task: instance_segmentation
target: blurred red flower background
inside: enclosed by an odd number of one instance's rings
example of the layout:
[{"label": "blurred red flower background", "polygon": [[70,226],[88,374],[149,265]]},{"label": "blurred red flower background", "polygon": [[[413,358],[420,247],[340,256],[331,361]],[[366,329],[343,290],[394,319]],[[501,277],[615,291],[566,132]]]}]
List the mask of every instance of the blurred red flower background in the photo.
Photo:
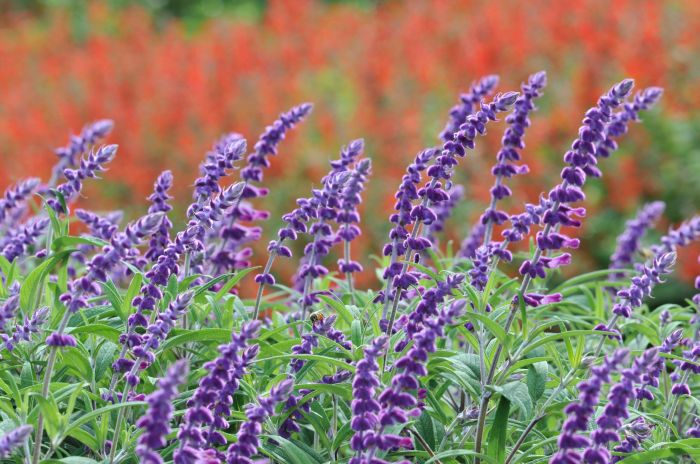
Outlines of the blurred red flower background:
[{"label": "blurred red flower background", "polygon": [[[355,247],[365,256],[378,252],[386,236],[393,192],[410,158],[423,147],[433,145],[461,91],[483,74],[500,74],[500,90],[516,89],[531,72],[546,69],[550,82],[526,139],[525,159],[533,172],[516,180],[510,211],[517,212],[525,201],[533,201],[554,183],[564,151],[573,139],[584,112],[607,87],[623,76],[635,77],[638,86],[659,85],[667,89],[662,104],[624,139],[620,152],[603,164],[604,178],[590,183],[588,204],[590,217],[583,231],[583,249],[576,253],[576,261],[583,266],[604,265],[624,222],[645,200],[662,199],[668,202],[668,221],[675,222],[696,212],[700,199],[700,44],[700,1],[613,0],[549,1],[488,0],[383,2],[373,6],[305,0],[268,2],[260,19],[229,17],[204,22],[194,33],[178,21],[158,22],[142,7],[113,8],[102,2],[92,2],[78,28],[70,11],[53,7],[41,15],[0,12],[0,179],[3,187],[26,175],[48,176],[54,160],[53,149],[66,143],[68,135],[94,119],[111,118],[117,125],[108,140],[121,146],[117,158],[100,183],[91,183],[80,205],[102,211],[131,204],[131,214],[146,211],[146,198],[158,173],[166,167],[174,171],[177,212],[182,219],[199,163],[218,135],[232,130],[244,134],[252,145],[260,132],[282,111],[305,100],[315,104],[314,114],[285,141],[264,182],[272,190],[264,205],[273,213],[264,237],[271,238],[278,217],[319,180],[342,145],[355,138],[364,137],[375,168],[365,200],[364,236]],[[491,181],[489,172],[500,140],[502,126],[495,128],[457,175],[468,195],[450,222],[449,237],[458,243],[485,206]],[[698,274],[697,246],[680,258],[684,276]]]}]

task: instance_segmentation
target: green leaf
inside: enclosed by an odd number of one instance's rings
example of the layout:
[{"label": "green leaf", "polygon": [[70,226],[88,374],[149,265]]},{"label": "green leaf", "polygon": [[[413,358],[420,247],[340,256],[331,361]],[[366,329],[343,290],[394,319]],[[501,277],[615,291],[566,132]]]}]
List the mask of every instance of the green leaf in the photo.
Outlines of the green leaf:
[{"label": "green leaf", "polygon": [[93,419],[105,413],[129,407],[145,406],[148,404],[144,401],[132,401],[116,404],[112,404],[99,408],[79,417],[69,425],[65,432],[68,435],[75,429],[87,423]]},{"label": "green leaf", "polygon": [[532,414],[533,404],[527,386],[523,383],[517,381],[508,383],[503,386],[494,386],[490,388],[499,393],[506,398],[523,413],[526,418],[530,418]]},{"label": "green leaf", "polygon": [[505,452],[510,406],[510,401],[504,396],[502,396],[498,405],[495,418],[490,430],[486,449],[487,455],[493,458],[498,462],[503,462],[505,457]]},{"label": "green leaf", "polygon": [[73,247],[77,247],[77,245],[89,245],[101,248],[110,244],[105,241],[98,238],[86,236],[79,237],[73,236],[63,236],[54,240],[51,246],[52,250],[57,251],[61,250],[65,248]]},{"label": "green leaf", "polygon": [[[220,301],[227,293],[228,295],[230,291],[238,282],[255,268],[248,268],[239,271],[234,274],[221,288],[215,295],[214,301]],[[231,276],[231,274],[227,274],[227,276]]]},{"label": "green leaf", "polygon": [[619,461],[619,464],[642,464],[654,462],[660,459],[688,454],[696,463],[700,458],[700,438],[691,438],[674,442],[657,444],[648,451],[637,452]]},{"label": "green leaf", "polygon": [[548,369],[548,364],[545,362],[538,362],[528,367],[527,376],[527,385],[530,396],[532,400],[534,404],[544,393],[547,379]]},{"label": "green leaf", "polygon": [[119,337],[121,333],[118,329],[104,324],[90,324],[68,330],[68,332],[72,335],[88,334],[100,337],[115,343],[119,343]]},{"label": "green leaf", "polygon": [[491,334],[495,336],[500,343],[506,347],[507,345],[507,336],[505,332],[501,326],[490,318],[483,314],[472,312],[466,312],[465,315],[472,323],[476,322],[480,322],[488,329]]},{"label": "green leaf", "polygon": [[178,330],[178,335],[168,339],[161,345],[161,350],[165,351],[166,350],[192,342],[202,341],[220,343],[230,342],[231,338],[231,330],[226,329],[204,328],[205,329],[191,330]]},{"label": "green leaf", "polygon": [[25,313],[29,313],[35,309],[34,305],[39,303],[37,299],[44,281],[51,271],[60,263],[64,262],[70,254],[76,251],[75,249],[63,250],[49,257],[30,272],[22,283],[20,290],[20,306]]}]

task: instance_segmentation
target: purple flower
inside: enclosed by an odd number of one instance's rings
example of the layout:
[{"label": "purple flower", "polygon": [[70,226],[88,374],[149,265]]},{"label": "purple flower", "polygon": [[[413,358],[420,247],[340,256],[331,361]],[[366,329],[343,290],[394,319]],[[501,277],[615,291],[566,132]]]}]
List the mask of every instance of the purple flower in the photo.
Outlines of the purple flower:
[{"label": "purple flower", "polygon": [[28,178],[18,183],[13,187],[8,188],[0,200],[0,224],[13,220],[17,220],[22,214],[24,210],[23,208],[24,204],[29,198],[40,184],[40,178]]},{"label": "purple flower", "polygon": [[337,234],[338,238],[345,243],[345,251],[343,259],[338,260],[339,271],[348,275],[362,271],[362,267],[360,263],[351,259],[350,252],[350,243],[362,233],[359,226],[360,216],[357,208],[362,201],[361,194],[371,171],[371,161],[368,159],[363,159],[357,163],[355,167],[351,172],[349,177],[341,194],[340,203],[340,210],[336,218],[339,228]]},{"label": "purple flower", "polygon": [[608,450],[608,444],[612,442],[620,442],[620,437],[618,433],[622,429],[624,422],[629,416],[628,407],[631,400],[636,397],[641,390],[634,386],[645,383],[645,374],[652,369],[656,369],[659,362],[658,349],[650,349],[635,359],[631,368],[622,369],[621,380],[611,387],[607,397],[608,401],[596,423],[598,428],[591,433],[592,442],[585,450],[583,455],[585,462],[610,462],[611,456]]},{"label": "purple flower", "polygon": [[136,332],[136,327],[144,327],[148,325],[148,319],[145,312],[153,311],[163,296],[159,286],[166,286],[171,276],[180,274],[179,260],[186,250],[198,251],[202,249],[202,245],[198,238],[202,228],[195,224],[178,233],[173,241],[168,244],[153,266],[146,274],[149,281],[143,283],[140,290],[140,294],[131,301],[136,311],[127,318],[127,332],[119,336],[119,340],[122,345],[121,353],[112,366],[115,372],[112,381],[112,386],[116,381],[116,374],[128,371],[134,363],[125,357],[128,350],[143,343],[143,337]]},{"label": "purple flower", "polygon": [[665,338],[659,350],[660,352],[665,353],[671,353],[679,343],[681,341],[683,334],[683,329],[678,329],[673,331],[669,336]]},{"label": "purple flower", "polygon": [[219,356],[214,360],[205,364],[205,369],[209,372],[199,381],[199,386],[188,403],[188,408],[178,435],[180,445],[174,454],[174,463],[179,464],[195,462],[195,458],[212,447],[227,444],[221,432],[229,428],[228,418],[230,417],[234,394],[238,389],[240,381],[246,373],[248,366],[258,354],[259,345],[251,345],[251,340],[256,337],[260,325],[260,321],[252,321],[243,325],[239,333],[232,333],[232,342],[219,346]]},{"label": "purple flower", "polygon": [[[654,202],[645,205],[638,213],[636,217],[626,222],[624,232],[617,239],[617,245],[615,251],[611,257],[610,269],[622,269],[629,268],[633,262],[634,256],[639,250],[641,240],[647,229],[651,228],[662,215],[665,208],[665,203],[661,202]],[[615,273],[611,277],[618,279],[624,277],[624,273]]]},{"label": "purple flower", "polygon": [[419,301],[414,310],[406,316],[403,316],[400,322],[406,334],[403,340],[396,344],[395,351],[399,352],[403,350],[408,343],[425,327],[425,321],[438,316],[440,314],[439,307],[464,281],[464,275],[457,274],[447,275],[444,281],[440,281],[433,287],[423,292]]},{"label": "purple flower", "polygon": [[4,459],[8,458],[12,455],[14,450],[22,446],[27,440],[33,429],[30,425],[22,425],[8,432],[1,437],[0,438],[0,458]]},{"label": "purple flower", "polygon": [[158,258],[170,242],[170,230],[173,226],[172,222],[168,219],[167,213],[172,210],[172,206],[168,202],[172,197],[168,194],[168,190],[172,187],[173,179],[172,171],[166,170],[160,174],[154,184],[154,191],[147,199],[152,203],[147,212],[152,213],[162,212],[164,215],[158,228],[150,239],[148,250],[144,256],[154,264]]},{"label": "purple flower", "polygon": [[146,398],[148,407],[144,415],[135,424],[144,431],[139,438],[135,452],[141,463],[152,464],[159,464],[163,462],[157,450],[167,445],[166,437],[170,432],[170,424],[174,410],[172,402],[178,396],[178,387],[185,381],[188,374],[188,365],[186,360],[180,360],[172,365],[165,376],[158,381],[157,389]]},{"label": "purple flower", "polygon": [[487,227],[485,242],[490,241],[491,230],[494,224],[499,225],[505,222],[509,216],[503,211],[498,210],[496,206],[497,202],[512,195],[512,191],[504,184],[504,180],[516,175],[528,172],[528,165],[519,165],[513,164],[521,159],[519,151],[525,147],[523,137],[526,129],[530,126],[529,113],[535,109],[534,100],[540,97],[547,81],[546,72],[542,71],[529,76],[527,83],[523,83],[521,87],[521,93],[515,102],[513,111],[506,119],[508,126],[502,139],[502,146],[497,155],[497,164],[492,168],[492,173],[495,177],[495,182],[491,190],[491,203],[481,217],[481,223]]},{"label": "purple flower", "polygon": [[465,307],[465,301],[457,301],[440,311],[439,315],[423,320],[423,328],[413,338],[414,343],[405,355],[395,362],[396,373],[392,379],[391,386],[386,388],[377,398],[382,408],[378,414],[378,426],[375,431],[367,432],[363,438],[363,445],[368,451],[368,462],[373,462],[374,453],[379,449],[385,451],[400,447],[407,448],[411,446],[412,442],[410,438],[385,433],[385,428],[397,424],[402,424],[408,421],[409,417],[418,417],[421,413],[419,399],[420,383],[419,378],[427,375],[427,365],[428,355],[436,350],[436,341],[444,335],[444,327],[452,321]]},{"label": "purple flower", "polygon": [[352,416],[351,427],[355,432],[350,441],[350,448],[357,453],[348,464],[363,464],[361,454],[369,449],[366,443],[365,434],[372,435],[379,423],[378,415],[381,409],[379,402],[375,398],[376,390],[381,385],[377,375],[379,368],[377,361],[385,352],[388,339],[387,335],[382,335],[372,341],[371,345],[365,348],[363,358],[357,362],[356,369],[352,385],[353,389],[353,399],[351,405]]},{"label": "purple flower", "polygon": [[676,248],[686,246],[691,243],[700,239],[700,215],[693,217],[675,229],[670,229],[669,232],[660,239],[660,244],[651,247],[651,251],[657,256],[662,253],[667,253],[675,251]]},{"label": "purple flower", "polygon": [[83,209],[76,209],[75,212],[76,217],[82,221],[88,228],[92,236],[105,240],[110,240],[114,234],[118,229],[118,224],[121,219],[121,213],[118,215],[112,215],[105,217]]},{"label": "purple flower", "polygon": [[52,177],[48,185],[53,186],[66,168],[70,168],[76,166],[80,157],[86,153],[90,146],[94,145],[109,134],[113,127],[113,121],[105,119],[94,122],[85,126],[79,135],[71,135],[69,144],[64,147],[56,149],[55,153],[59,159],[52,169]]},{"label": "purple flower", "polygon": [[131,372],[126,376],[126,380],[129,385],[134,386],[140,382],[136,371],[139,369],[144,369],[155,360],[154,352],[166,338],[181,316],[186,313],[194,296],[193,291],[188,291],[178,295],[170,304],[167,309],[158,314],[155,321],[147,326],[142,344],[135,346],[132,351],[134,356],[139,362],[133,364]]},{"label": "purple flower", "polygon": [[19,304],[19,288],[15,287],[8,298],[0,304],[0,332],[5,332],[6,324],[12,324],[15,318]]},{"label": "purple flower", "polygon": [[[585,196],[582,190],[587,175],[593,174],[597,162],[596,153],[598,144],[605,140],[607,127],[610,123],[613,110],[621,105],[633,86],[633,80],[627,79],[616,85],[606,94],[599,99],[597,106],[587,111],[577,138],[564,156],[564,161],[569,165],[562,170],[561,176],[562,182],[552,189],[547,200],[548,205],[542,217],[545,228],[537,234],[538,249],[531,260],[526,260],[520,270],[521,274],[533,278],[544,273],[540,259],[545,251],[558,250],[564,247],[573,248],[578,247],[578,241],[557,232],[558,225],[573,225],[579,222],[571,219],[572,215],[581,216],[581,210],[569,208],[568,204],[583,200]],[[511,232],[505,231],[504,237],[508,237]]]},{"label": "purple flower", "polygon": [[460,95],[460,103],[454,106],[450,111],[450,117],[440,137],[444,143],[453,139],[455,134],[466,121],[467,117],[474,112],[475,107],[486,97],[493,92],[499,81],[499,77],[495,75],[483,76],[478,82],[472,84],[469,92]]},{"label": "purple flower", "polygon": [[264,421],[269,417],[274,415],[277,404],[284,402],[291,393],[294,385],[292,380],[284,380],[271,389],[268,397],[262,397],[258,398],[258,404],[249,404],[246,408],[246,414],[247,420],[242,423],[237,435],[237,441],[229,447],[226,456],[226,460],[227,464],[250,464],[253,462],[250,458],[257,454],[260,443],[259,436],[262,432]]},{"label": "purple flower", "polygon": [[[260,228],[245,226],[239,222],[253,222],[268,219],[269,212],[256,210],[247,202],[239,201],[229,210],[218,231],[222,243],[215,247],[208,253],[214,269],[214,275],[232,270],[248,267],[250,263],[248,259],[252,253],[252,249],[243,246],[260,238],[261,232]],[[263,179],[263,169],[271,166],[268,157],[277,155],[277,146],[285,137],[286,133],[306,118],[312,109],[312,104],[301,104],[284,113],[271,125],[267,127],[255,145],[254,150],[247,158],[247,164],[241,171],[241,179],[245,182],[245,187],[242,197],[246,199],[261,198],[267,194],[267,189],[255,187],[252,183],[260,183]]]},{"label": "purple flower", "polygon": [[[431,160],[437,155],[438,151],[431,148],[418,153],[413,162],[408,166],[397,191],[394,196],[396,200],[394,207],[395,212],[390,217],[390,222],[394,225],[389,234],[390,242],[383,246],[383,255],[391,257],[389,266],[385,269],[383,277],[389,283],[401,273],[402,265],[398,262],[398,258],[406,253],[407,249],[405,243],[410,234],[406,227],[413,223],[411,216],[414,201],[418,199],[418,185],[421,180],[421,173],[426,170]],[[386,302],[393,298],[392,289],[390,287],[379,296]]]},{"label": "purple flower", "polygon": [[559,436],[558,441],[559,451],[550,458],[550,464],[569,464],[582,462],[582,456],[577,450],[590,445],[590,440],[580,433],[587,430],[590,419],[593,415],[598,404],[601,390],[603,385],[610,382],[610,374],[617,370],[619,365],[623,363],[627,357],[628,352],[624,350],[618,350],[605,358],[602,365],[591,368],[591,374],[589,379],[578,384],[579,394],[578,401],[570,403],[563,411],[569,416],[563,425],[562,432]]},{"label": "purple flower", "polygon": [[[78,196],[82,190],[82,181],[89,178],[96,178],[99,172],[104,172],[103,165],[109,163],[115,156],[117,149],[117,145],[106,145],[101,147],[96,151],[91,152],[88,156],[82,159],[78,169],[65,169],[63,172],[66,181],[58,186],[56,190],[61,194],[65,202],[66,206]],[[56,194],[46,202],[58,213],[67,213]]]},{"label": "purple flower", "polygon": [[187,213],[188,217],[194,216],[206,203],[213,195],[221,192],[221,188],[219,185],[220,180],[227,175],[227,171],[233,169],[237,161],[241,160],[246,150],[247,146],[246,140],[242,138],[239,134],[232,133],[224,136],[216,142],[212,151],[208,152],[204,163],[200,164],[200,177],[195,180],[194,198],[195,202],[189,207]]},{"label": "purple flower", "polygon": [[[486,126],[489,121],[495,121],[498,113],[506,111],[514,103],[518,95],[515,91],[496,96],[490,104],[482,103],[479,111],[467,117],[466,121],[454,135],[454,139],[444,143],[443,148],[433,164],[426,170],[430,179],[425,186],[416,192],[421,202],[413,207],[411,202],[400,205],[401,210],[409,210],[407,224],[413,224],[413,233],[409,236],[404,226],[399,226],[399,234],[392,230],[390,237],[405,240],[400,249],[395,243],[384,249],[384,255],[391,254],[392,258],[390,264],[385,273],[387,280],[387,288],[384,293],[385,305],[382,319],[386,318],[389,295],[394,287],[399,293],[418,282],[418,274],[408,270],[408,260],[402,266],[397,260],[399,250],[408,258],[411,251],[419,253],[433,245],[427,238],[416,236],[421,225],[430,226],[437,218],[433,208],[450,199],[443,187],[443,180],[446,188],[450,189],[453,172],[459,158],[465,157],[468,150],[474,149],[476,136],[486,134]],[[404,195],[398,193],[397,199]]]},{"label": "purple flower", "polygon": [[[645,418],[639,417],[624,427],[627,432],[627,436],[613,449],[618,453],[632,453],[640,449],[642,441],[650,437],[653,429],[646,423]],[[611,462],[615,463],[624,459],[624,456],[613,456]]]},{"label": "purple flower", "polygon": [[613,307],[613,313],[622,317],[628,318],[634,309],[641,306],[644,298],[651,295],[651,291],[654,285],[662,282],[661,277],[672,272],[672,267],[675,263],[676,257],[676,252],[663,254],[655,258],[651,264],[644,265],[642,269],[642,275],[633,277],[630,286],[617,292],[617,302]]},{"label": "purple flower", "polygon": [[315,215],[318,220],[309,228],[309,232],[312,236],[312,241],[305,246],[304,250],[305,260],[300,266],[297,274],[304,283],[300,304],[302,308],[302,313],[306,313],[307,308],[317,301],[317,298],[312,290],[313,279],[327,275],[329,270],[321,264],[323,258],[329,253],[334,241],[334,234],[329,222],[336,219],[340,205],[340,194],[350,176],[348,171],[329,174],[324,180],[323,188],[313,190],[313,202],[316,209]]},{"label": "purple flower", "polygon": [[428,227],[426,236],[431,242],[435,242],[437,239],[437,234],[443,231],[445,223],[451,216],[453,211],[464,196],[464,188],[459,185],[454,185],[448,192],[449,196],[449,200],[439,204],[434,209],[436,216],[436,220]]},{"label": "purple flower", "polygon": [[41,330],[41,326],[45,323],[48,317],[49,311],[48,307],[42,307],[37,309],[31,317],[25,317],[24,322],[21,324],[16,326],[11,336],[3,334],[0,337],[3,341],[6,349],[11,352],[18,343],[22,341],[30,341],[33,335],[37,333]]},{"label": "purple flower", "polygon": [[473,225],[469,233],[462,242],[460,247],[459,256],[465,258],[473,258],[476,254],[476,250],[482,245],[485,231],[485,227],[480,221]]},{"label": "purple flower", "polygon": [[32,217],[23,225],[8,239],[3,248],[1,253],[9,262],[21,257],[25,254],[29,247],[33,246],[49,224],[49,219]]}]

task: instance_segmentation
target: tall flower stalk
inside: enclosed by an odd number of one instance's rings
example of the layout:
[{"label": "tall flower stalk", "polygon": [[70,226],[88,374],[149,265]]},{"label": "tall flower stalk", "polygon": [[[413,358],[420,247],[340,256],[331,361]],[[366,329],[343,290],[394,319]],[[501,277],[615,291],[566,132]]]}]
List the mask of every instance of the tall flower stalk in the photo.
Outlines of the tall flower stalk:
[{"label": "tall flower stalk", "polygon": [[[544,229],[537,234],[537,247],[531,259],[525,261],[520,268],[520,272],[524,277],[517,294],[526,296],[530,283],[535,276],[544,277],[545,268],[560,265],[561,260],[543,256],[543,252],[550,250],[558,250],[564,247],[577,247],[579,241],[553,231],[554,227],[559,223],[567,220],[573,210],[567,205],[583,200],[585,196],[582,190],[589,168],[597,163],[596,152],[596,142],[604,141],[606,126],[610,121],[613,110],[621,105],[633,86],[633,80],[627,79],[616,85],[599,100],[597,106],[588,110],[579,131],[579,136],[564,157],[564,161],[569,165],[562,170],[561,176],[562,182],[550,191],[547,201],[548,207],[543,216]],[[482,396],[477,423],[475,443],[475,451],[480,454],[487,410],[491,392],[486,390]],[[490,385],[494,378],[503,348],[502,344],[498,342],[484,385]],[[509,333],[519,306],[514,299],[504,326],[505,334]],[[475,461],[479,464],[481,460],[477,457]]]},{"label": "tall flower stalk", "polygon": [[[449,196],[443,188],[443,181],[447,184],[451,183],[453,172],[459,158],[465,157],[468,150],[474,150],[476,136],[485,134],[487,122],[496,120],[497,114],[506,111],[514,103],[518,95],[515,91],[495,96],[493,102],[486,104],[482,103],[480,110],[469,116],[451,141],[445,142],[440,155],[435,159],[435,163],[427,169],[427,173],[430,179],[424,187],[417,192],[421,200],[419,204],[411,208],[409,215],[413,228],[410,236],[405,239],[405,244],[402,243],[403,265],[392,260],[388,269],[386,290],[384,296],[387,303],[392,290],[395,290],[387,324],[387,334],[391,334],[402,292],[418,281],[417,276],[409,270],[411,252],[419,253],[431,246],[430,240],[417,235],[423,225],[430,225],[436,218],[431,206],[450,200]],[[383,316],[386,317],[388,304],[385,304]],[[390,251],[393,255],[395,246]]]}]

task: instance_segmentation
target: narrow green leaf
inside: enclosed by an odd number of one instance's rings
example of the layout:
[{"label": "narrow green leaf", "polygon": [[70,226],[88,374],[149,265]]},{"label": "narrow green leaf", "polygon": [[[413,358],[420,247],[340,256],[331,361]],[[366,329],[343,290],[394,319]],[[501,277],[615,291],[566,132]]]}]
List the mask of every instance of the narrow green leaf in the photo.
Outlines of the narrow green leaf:
[{"label": "narrow green leaf", "polygon": [[503,462],[505,457],[505,452],[510,406],[510,401],[504,396],[502,396],[497,407],[496,414],[489,433],[486,450],[488,456],[492,457],[497,462]]}]

